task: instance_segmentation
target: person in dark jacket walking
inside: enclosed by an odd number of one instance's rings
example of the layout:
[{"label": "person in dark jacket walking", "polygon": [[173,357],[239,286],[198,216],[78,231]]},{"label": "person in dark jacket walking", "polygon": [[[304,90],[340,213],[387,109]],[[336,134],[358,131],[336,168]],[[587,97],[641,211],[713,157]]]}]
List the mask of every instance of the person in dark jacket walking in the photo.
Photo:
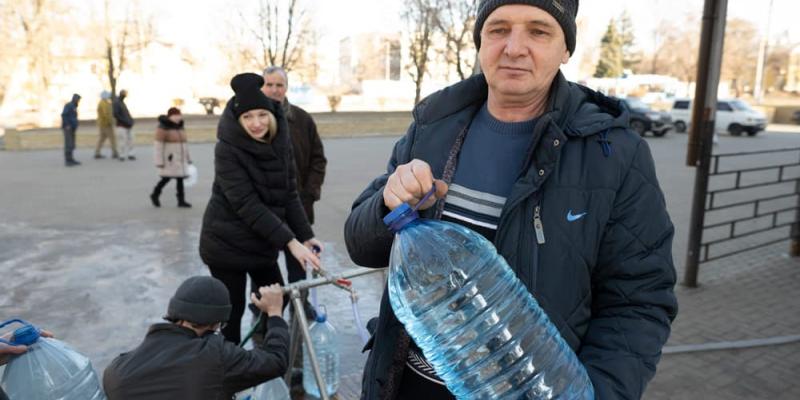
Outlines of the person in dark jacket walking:
[{"label": "person in dark jacket walking", "polygon": [[212,194],[204,214],[199,249],[201,257],[213,276],[224,282],[230,292],[233,309],[229,324],[223,331],[226,339],[238,343],[240,339],[240,325],[245,306],[244,302],[247,276],[251,278],[251,290],[264,285],[283,282],[277,263],[278,252],[282,250],[290,252],[301,265],[307,263],[318,269],[321,260],[310,250],[315,246],[322,249],[322,243],[316,239],[303,210],[296,186],[294,164],[287,123],[279,104],[265,96],[260,90],[264,82],[260,75],[249,73],[235,76],[230,83],[236,95],[229,100],[219,122],[215,150],[215,172]]},{"label": "person in dark jacket walking", "polygon": [[[436,187],[436,195],[420,207],[424,218],[442,218],[471,228],[492,241],[518,277],[532,293],[587,370],[598,399],[639,399],[653,376],[678,306],[673,290],[676,278],[670,250],[674,231],[655,173],[654,163],[646,142],[629,128],[627,109],[617,101],[564,79],[559,70],[575,49],[577,0],[487,0],[479,5],[474,34],[482,73],[429,96],[413,110],[414,121],[405,136],[395,146],[386,173],[374,180],[355,201],[344,231],[347,248],[354,263],[369,267],[387,267],[393,236],[380,219],[404,202],[415,206],[429,189]],[[362,399],[453,398],[394,314],[385,290],[362,382]]]},{"label": "person in dark jacket walking", "polygon": [[81,98],[80,94],[73,94],[71,101],[65,104],[61,116],[62,123],[61,125],[64,137],[64,146],[65,166],[70,167],[80,165],[81,163],[74,159],[74,155],[73,155],[76,144],[76,131],[79,125],[77,109]]},{"label": "person in dark jacket walking", "polygon": [[159,195],[171,178],[176,180],[178,207],[183,208],[190,208],[191,204],[185,201],[184,180],[188,175],[187,168],[192,163],[187,144],[187,138],[184,128],[184,121],[179,108],[171,107],[166,114],[158,116],[158,126],[156,130],[154,144],[154,162],[161,178],[149,196],[154,207],[160,207]]},{"label": "person in dark jacket walking", "polygon": [[283,300],[281,288],[277,285],[259,288],[260,298],[251,295],[252,303],[269,316],[267,323],[269,327],[268,335],[262,344],[251,350],[246,350],[227,341],[216,332],[229,317],[231,310],[228,291],[223,283],[213,277],[195,276],[183,282],[170,300],[165,318],[170,322],[151,325],[143,342],[137,348],[114,359],[103,373],[103,388],[109,400],[209,399],[230,400],[235,393],[283,375],[287,369],[289,339],[287,323],[281,318]]},{"label": "person in dark jacket walking", "polygon": [[127,90],[121,90],[118,97],[113,102],[113,116],[116,123],[116,133],[118,140],[120,157],[119,158],[120,161],[131,160],[135,160],[134,150],[133,146],[134,142],[133,127],[135,122],[131,115],[125,102],[128,95]]},{"label": "person in dark jacket walking", "polygon": [[[321,198],[321,187],[324,180],[327,160],[324,154],[324,149],[314,121],[310,115],[303,109],[290,103],[286,96],[288,85],[288,75],[282,68],[273,66],[265,69],[263,75],[265,83],[262,90],[268,97],[281,103],[283,111],[287,118],[295,162],[295,168],[298,192],[305,212],[310,224],[314,225],[314,203]],[[292,255],[285,252],[285,260],[287,268],[288,282],[292,283],[305,278],[304,267],[300,265]],[[315,313],[306,300],[306,312],[309,318],[313,318]]]}]

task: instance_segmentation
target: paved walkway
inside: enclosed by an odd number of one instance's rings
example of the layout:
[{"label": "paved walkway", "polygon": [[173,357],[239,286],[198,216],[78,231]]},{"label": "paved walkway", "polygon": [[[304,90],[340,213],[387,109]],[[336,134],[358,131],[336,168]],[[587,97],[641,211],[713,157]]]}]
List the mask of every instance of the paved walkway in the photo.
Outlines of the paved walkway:
[{"label": "paved walkway", "polygon": [[[85,164],[77,168],[63,168],[60,151],[0,152],[0,300],[0,319],[19,315],[49,328],[92,359],[96,368],[102,370],[114,356],[135,346],[145,334],[147,325],[161,318],[174,288],[188,275],[207,273],[197,254],[197,242],[203,210],[210,194],[213,145],[193,144],[190,151],[201,173],[198,185],[187,190],[192,210],[175,209],[171,184],[164,192],[161,209],[153,209],[146,197],[157,179],[150,161],[150,147],[139,147],[139,161],[122,163],[109,160],[90,160],[91,150],[78,149],[78,156]],[[800,261],[787,257],[784,243],[701,266],[700,289],[676,288],[681,308],[668,345],[729,341],[800,334]],[[651,399],[800,399],[800,343],[758,348],[664,355],[644,398]],[[330,163],[322,200],[318,205],[316,233],[328,246],[323,262],[335,272],[352,267],[343,246],[342,227],[352,200],[371,178],[383,170],[394,139],[387,138],[324,140]],[[684,166],[686,136],[671,134],[659,139],[648,138],[676,231],[673,255],[682,280],[694,170]],[[320,298],[329,305],[335,323],[342,332],[342,381],[339,399],[357,398],[364,359],[346,295],[328,287],[320,292]],[[800,147],[800,135],[769,132],[750,139],[724,136],[715,151],[729,152],[767,148]],[[376,314],[383,280],[378,276],[355,280],[364,321]]]}]

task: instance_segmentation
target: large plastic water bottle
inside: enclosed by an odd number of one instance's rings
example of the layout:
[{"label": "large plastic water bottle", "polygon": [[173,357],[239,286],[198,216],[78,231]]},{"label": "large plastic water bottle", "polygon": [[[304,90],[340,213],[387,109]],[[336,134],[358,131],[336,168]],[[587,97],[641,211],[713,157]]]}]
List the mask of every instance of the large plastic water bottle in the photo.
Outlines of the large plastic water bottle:
[{"label": "large plastic water bottle", "polygon": [[[310,328],[310,334],[320,369],[326,385],[326,389],[328,396],[332,396],[338,390],[339,382],[339,358],[337,342],[337,331],[327,320],[326,314],[318,309],[316,319]],[[321,394],[317,385],[311,364],[308,349],[304,347],[303,356],[303,387],[306,393],[317,398],[321,398]]]},{"label": "large plastic water bottle", "polygon": [[451,392],[460,399],[594,399],[593,388],[585,369],[538,304],[491,243],[480,235],[460,225],[442,221],[418,219],[417,211],[404,204],[385,217],[384,221],[396,234],[391,252],[388,285],[390,300],[394,312]]},{"label": "large plastic water bottle", "polygon": [[99,381],[89,359],[78,353],[62,342],[54,339],[40,337],[40,330],[32,325],[20,320],[11,320],[0,324],[1,328],[16,322],[25,325],[14,332],[14,342],[5,344],[30,346],[27,352],[13,358],[5,368],[2,380],[2,386],[10,399],[46,399],[69,400],[102,400],[106,398],[100,386]]},{"label": "large plastic water bottle", "polygon": [[236,399],[241,400],[291,400],[291,398],[289,390],[282,378],[278,377],[265,382],[253,389],[249,389],[245,391],[241,392],[236,395]]}]

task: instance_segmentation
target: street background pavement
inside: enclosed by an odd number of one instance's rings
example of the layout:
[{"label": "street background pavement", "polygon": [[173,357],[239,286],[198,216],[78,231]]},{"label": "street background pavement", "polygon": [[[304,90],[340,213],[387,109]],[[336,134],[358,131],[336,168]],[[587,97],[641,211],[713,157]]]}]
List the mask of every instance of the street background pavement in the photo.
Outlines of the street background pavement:
[{"label": "street background pavement", "polygon": [[[196,251],[201,221],[213,178],[213,144],[191,144],[190,149],[201,176],[197,185],[186,190],[193,209],[176,209],[172,182],[164,191],[160,210],[152,207],[147,196],[157,181],[150,146],[138,146],[138,161],[91,160],[92,150],[79,148],[77,156],[84,166],[64,169],[60,150],[0,152],[0,319],[22,317],[51,330],[92,359],[95,367],[101,372],[113,357],[138,345],[148,325],[162,318],[168,299],[181,281],[194,274],[208,274]],[[788,243],[782,243],[700,266],[700,288],[675,287],[681,307],[669,342],[669,346],[800,334],[800,260],[787,257]],[[800,343],[748,349],[664,355],[645,399],[800,399]],[[325,267],[337,272],[353,267],[343,243],[343,225],[353,199],[385,166],[396,136],[324,140],[329,166],[321,202],[317,203],[316,234],[327,246],[323,259]],[[680,282],[683,276],[694,169],[685,166],[686,135],[671,133],[662,138],[647,138],[656,161],[659,177],[676,230],[673,254]],[[329,307],[332,321],[341,333],[342,383],[338,398],[357,398],[364,359],[346,293],[332,288],[321,289],[319,298]],[[722,137],[714,152],[800,147],[800,135],[795,127],[777,126],[755,137]],[[364,321],[376,315],[383,284],[381,273],[353,281],[360,295],[359,306]]]}]

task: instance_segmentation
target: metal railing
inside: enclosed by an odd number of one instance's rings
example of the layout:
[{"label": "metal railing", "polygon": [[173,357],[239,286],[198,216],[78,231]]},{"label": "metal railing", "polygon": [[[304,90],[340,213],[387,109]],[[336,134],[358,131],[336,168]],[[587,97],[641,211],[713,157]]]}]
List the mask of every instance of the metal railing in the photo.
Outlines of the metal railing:
[{"label": "metal railing", "polygon": [[796,242],[800,239],[800,228],[798,224],[800,208],[800,148],[783,149],[711,155],[708,185],[714,188],[707,191],[701,235],[701,250],[698,256],[698,264],[705,263],[789,240],[793,240],[792,255],[797,255],[795,249],[800,249]]}]

